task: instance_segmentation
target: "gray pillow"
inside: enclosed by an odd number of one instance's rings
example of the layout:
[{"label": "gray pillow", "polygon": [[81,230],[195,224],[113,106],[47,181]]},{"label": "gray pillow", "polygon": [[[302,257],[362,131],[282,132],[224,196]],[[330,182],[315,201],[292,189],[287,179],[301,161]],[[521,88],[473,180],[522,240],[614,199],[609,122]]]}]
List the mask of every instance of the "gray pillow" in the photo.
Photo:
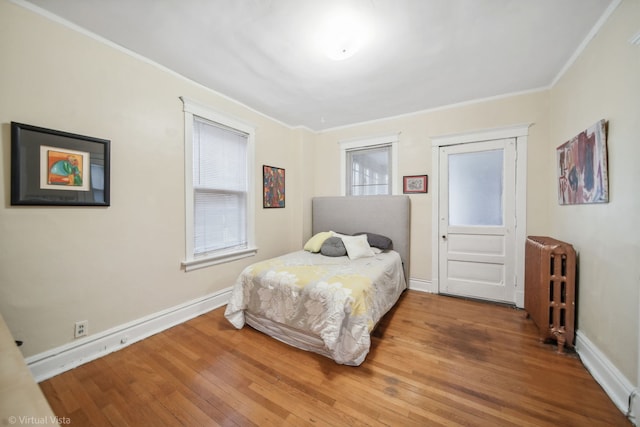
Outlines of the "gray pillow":
[{"label": "gray pillow", "polygon": [[368,242],[371,247],[375,247],[384,250],[391,249],[393,245],[391,239],[386,236],[373,233],[365,232],[360,232],[353,235],[357,235],[366,234]]},{"label": "gray pillow", "polygon": [[337,257],[344,256],[347,254],[346,248],[343,243],[342,238],[333,236],[325,240],[321,247],[320,251],[322,255],[333,257]]}]

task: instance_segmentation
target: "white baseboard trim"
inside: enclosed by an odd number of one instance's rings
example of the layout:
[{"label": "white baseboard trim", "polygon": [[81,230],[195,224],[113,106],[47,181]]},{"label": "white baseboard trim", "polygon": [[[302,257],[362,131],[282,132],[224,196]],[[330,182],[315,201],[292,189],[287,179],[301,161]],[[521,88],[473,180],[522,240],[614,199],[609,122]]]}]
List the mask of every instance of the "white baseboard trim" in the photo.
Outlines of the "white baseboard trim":
[{"label": "white baseboard trim", "polygon": [[[232,288],[227,288],[218,292],[199,298],[116,327],[103,332],[47,351],[27,358],[26,362],[36,382],[40,382],[66,371],[91,361],[205,313],[225,305],[229,299]],[[637,419],[640,415],[640,395],[636,394],[629,409],[629,397],[634,391],[634,386],[581,331],[576,331],[576,350],[585,366],[618,408],[625,414],[631,409],[631,420]],[[438,294],[431,281],[410,278],[409,289]]]},{"label": "white baseboard trim", "polygon": [[515,304],[517,308],[524,308],[524,291],[516,290],[515,295]]},{"label": "white baseboard trim", "polygon": [[409,283],[409,289],[414,290],[431,293],[438,293],[437,285],[436,287],[432,281],[421,279],[410,278]]},{"label": "white baseboard trim", "polygon": [[640,414],[638,400],[640,397],[636,396],[629,409],[629,396],[634,392],[634,386],[592,342],[580,331],[576,331],[576,349],[584,365],[594,378],[602,387],[606,393],[616,406],[625,414],[631,409],[631,419],[637,418]]},{"label": "white baseboard trim", "polygon": [[[120,325],[105,331],[26,358],[25,360],[36,382],[40,382],[59,374],[96,359],[179,324],[224,305],[229,301],[232,287],[220,291],[150,315],[125,324]],[[410,279],[410,289],[426,292],[437,293],[437,289],[432,289],[431,282],[419,279]]]},{"label": "white baseboard trim", "polygon": [[635,389],[635,393],[632,399],[631,404],[631,410],[629,416],[629,418],[634,425],[638,426],[640,421],[639,419],[640,415],[640,387]]},{"label": "white baseboard trim", "polygon": [[40,382],[66,371],[115,351],[212,310],[227,304],[231,293],[231,287],[173,307],[115,327],[106,331],[81,339],[27,358],[25,360],[36,382]]}]

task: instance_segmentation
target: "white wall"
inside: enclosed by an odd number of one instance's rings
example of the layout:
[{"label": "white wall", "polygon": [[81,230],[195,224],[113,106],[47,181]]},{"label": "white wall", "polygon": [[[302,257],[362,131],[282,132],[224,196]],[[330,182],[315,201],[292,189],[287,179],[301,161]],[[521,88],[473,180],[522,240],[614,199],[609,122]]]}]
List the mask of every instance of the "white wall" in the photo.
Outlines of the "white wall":
[{"label": "white wall", "polygon": [[[23,352],[27,357],[73,341],[74,321],[89,320],[89,332],[94,334],[232,286],[241,269],[249,263],[299,248],[302,240],[303,190],[302,170],[303,148],[313,134],[301,129],[294,130],[165,70],[9,2],[0,1],[0,95],[0,175],[2,179],[0,195],[0,310],[16,339],[24,340]],[[186,273],[179,268],[185,254],[183,118],[181,95],[257,126],[255,177],[258,257]],[[86,207],[10,207],[10,121],[19,122],[111,140],[111,206],[106,208]],[[286,168],[287,204],[286,209],[262,209],[261,182],[263,164]]]}]

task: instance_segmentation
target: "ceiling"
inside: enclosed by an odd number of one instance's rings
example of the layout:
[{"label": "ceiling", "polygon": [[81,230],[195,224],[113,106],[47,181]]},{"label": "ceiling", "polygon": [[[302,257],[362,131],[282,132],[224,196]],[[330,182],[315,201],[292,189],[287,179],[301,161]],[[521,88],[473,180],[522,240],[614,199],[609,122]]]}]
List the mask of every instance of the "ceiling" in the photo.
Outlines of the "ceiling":
[{"label": "ceiling", "polygon": [[[33,5],[176,72],[181,75],[290,126],[302,126],[316,131],[482,99],[550,87],[614,0],[221,0],[27,0]],[[318,38],[337,9],[345,9],[359,18],[367,34],[359,51],[349,58],[337,61],[328,58],[318,46]]]}]

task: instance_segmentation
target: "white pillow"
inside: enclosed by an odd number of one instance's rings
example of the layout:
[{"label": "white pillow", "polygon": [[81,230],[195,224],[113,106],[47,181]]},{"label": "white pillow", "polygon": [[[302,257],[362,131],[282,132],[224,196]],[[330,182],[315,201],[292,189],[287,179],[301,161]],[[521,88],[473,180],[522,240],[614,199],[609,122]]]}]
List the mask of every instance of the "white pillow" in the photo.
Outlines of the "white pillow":
[{"label": "white pillow", "polygon": [[360,258],[367,257],[371,257],[375,256],[375,255],[368,243],[367,236],[365,235],[352,236],[348,236],[340,235],[341,238],[344,244],[347,251],[348,257],[353,260]]}]

